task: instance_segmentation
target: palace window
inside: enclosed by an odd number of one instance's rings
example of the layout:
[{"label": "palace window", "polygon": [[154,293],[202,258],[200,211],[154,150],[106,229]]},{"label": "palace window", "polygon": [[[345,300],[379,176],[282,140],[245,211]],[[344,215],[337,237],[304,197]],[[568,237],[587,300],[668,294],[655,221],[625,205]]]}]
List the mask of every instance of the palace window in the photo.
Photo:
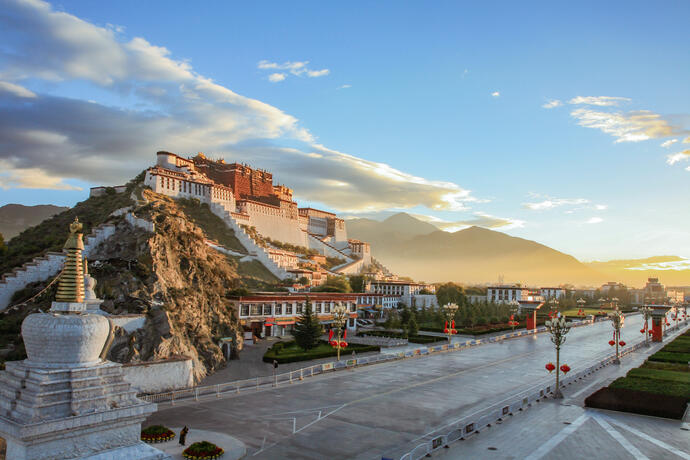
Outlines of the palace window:
[{"label": "palace window", "polygon": [[325,302],[324,305],[324,313],[330,313],[331,309],[331,305],[330,302]]},{"label": "palace window", "polygon": [[271,315],[272,313],[272,305],[269,304],[265,304],[263,307],[263,315]]},{"label": "palace window", "polygon": [[261,308],[259,305],[255,305],[254,304],[250,305],[251,316],[257,316],[261,315]]},{"label": "palace window", "polygon": [[350,310],[351,312],[355,312],[356,310],[356,305],[354,302],[350,304]]},{"label": "palace window", "polygon": [[296,307],[296,314],[302,314],[304,305],[302,304],[297,304]]},{"label": "palace window", "polygon": [[292,314],[293,306],[291,303],[287,303],[289,304],[286,304],[285,313],[286,314]]},{"label": "palace window", "polygon": [[315,305],[316,313],[322,313],[322,304],[320,303],[316,303]]},{"label": "palace window", "polygon": [[283,305],[279,304],[278,303],[275,307],[275,315],[282,315],[283,313]]},{"label": "palace window", "polygon": [[240,314],[240,316],[249,316],[249,306],[247,305],[241,305]]}]

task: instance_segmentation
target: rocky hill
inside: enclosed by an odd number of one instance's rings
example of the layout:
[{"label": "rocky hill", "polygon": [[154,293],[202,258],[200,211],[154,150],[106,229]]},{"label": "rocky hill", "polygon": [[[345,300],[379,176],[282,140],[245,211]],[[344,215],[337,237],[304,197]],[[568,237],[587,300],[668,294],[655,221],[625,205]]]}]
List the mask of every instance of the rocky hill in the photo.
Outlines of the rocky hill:
[{"label": "rocky hill", "polygon": [[44,205],[26,206],[18,204],[8,204],[0,207],[0,232],[6,241],[21,233],[21,231],[38,224],[44,220],[70,208],[51,205]]},{"label": "rocky hill", "polygon": [[[96,248],[89,258],[90,273],[97,281],[96,294],[105,300],[101,308],[112,314],[146,314],[145,327],[129,334],[120,328],[108,359],[124,363],[153,360],[182,354],[193,357],[195,380],[199,380],[226,362],[217,343],[220,337],[231,337],[238,332],[238,321],[227,297],[235,289],[244,287],[256,289],[275,289],[276,279],[260,264],[253,262],[241,262],[239,257],[229,257],[206,245],[206,239],[212,239],[237,251],[244,250],[229,229],[203,204],[192,201],[175,201],[147,190],[134,187],[132,211],[137,217],[156,224],[154,232],[132,227],[123,217],[110,216],[107,220],[116,226],[115,234]],[[18,328],[21,321],[29,312],[48,307],[52,298],[50,288],[45,294],[17,310],[0,317],[0,348],[12,343],[16,348],[8,359],[22,359],[21,341]],[[14,301],[19,302],[41,291],[50,280],[27,287],[16,295]],[[28,244],[23,238],[34,233],[30,231],[20,235],[19,243]],[[82,209],[90,205],[83,202]]]},{"label": "rocky hill", "polygon": [[547,284],[568,282],[576,284],[587,284],[603,281],[605,276],[568,255],[533,241],[478,227],[472,227],[453,233],[441,231],[432,225],[401,213],[380,222],[369,220],[357,226],[357,220],[348,221],[348,235],[369,241],[376,258],[394,272],[430,282],[459,281],[469,283],[495,282],[500,274],[512,282]]}]

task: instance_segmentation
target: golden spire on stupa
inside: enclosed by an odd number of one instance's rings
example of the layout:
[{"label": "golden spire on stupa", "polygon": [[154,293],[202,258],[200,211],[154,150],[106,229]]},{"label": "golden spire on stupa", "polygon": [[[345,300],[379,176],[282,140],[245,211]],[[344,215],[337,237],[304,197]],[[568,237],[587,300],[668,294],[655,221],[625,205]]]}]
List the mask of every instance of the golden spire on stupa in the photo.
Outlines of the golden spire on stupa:
[{"label": "golden spire on stupa", "polygon": [[63,248],[67,250],[63,271],[60,277],[56,298],[56,302],[79,303],[84,303],[84,281],[82,259],[82,252],[84,248],[81,231],[83,227],[76,216],[74,222],[70,224],[70,234]]}]

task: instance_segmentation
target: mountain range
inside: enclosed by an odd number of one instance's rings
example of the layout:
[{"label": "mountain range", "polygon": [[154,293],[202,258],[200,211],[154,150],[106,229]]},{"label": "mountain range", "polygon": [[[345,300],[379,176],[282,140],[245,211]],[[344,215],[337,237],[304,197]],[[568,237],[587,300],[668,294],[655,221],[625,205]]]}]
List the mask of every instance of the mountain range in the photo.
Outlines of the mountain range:
[{"label": "mountain range", "polygon": [[453,233],[442,231],[435,226],[404,213],[399,213],[380,221],[369,219],[351,219],[346,222],[349,236],[371,243],[373,256],[393,272],[430,282],[460,281],[464,283],[488,283],[497,282],[501,276],[506,282],[518,282],[531,285],[562,284],[588,285],[597,286],[604,282],[613,280],[639,287],[643,286],[648,276],[659,276],[668,284],[690,284],[690,270],[645,270],[632,268],[653,267],[644,263],[686,260],[675,256],[637,260],[584,263],[572,256],[533,241],[474,226]]},{"label": "mountain range", "polygon": [[51,205],[46,205],[26,206],[18,204],[8,204],[0,207],[0,234],[2,234],[5,241],[7,241],[20,233],[27,228],[37,225],[44,220],[68,209],[67,207],[62,207]]}]

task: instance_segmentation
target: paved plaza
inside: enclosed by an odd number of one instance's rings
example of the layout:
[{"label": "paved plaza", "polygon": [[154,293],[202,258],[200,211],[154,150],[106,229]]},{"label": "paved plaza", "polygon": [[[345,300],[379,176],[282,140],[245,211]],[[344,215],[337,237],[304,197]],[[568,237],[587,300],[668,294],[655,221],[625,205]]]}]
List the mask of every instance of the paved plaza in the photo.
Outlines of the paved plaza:
[{"label": "paved plaza", "polygon": [[[223,432],[242,440],[247,445],[247,457],[256,458],[363,459],[398,458],[452,420],[483,409],[550,378],[543,365],[556,359],[548,334],[538,334],[453,352],[380,364],[322,375],[298,383],[215,399],[159,405],[159,411],[146,422]],[[438,454],[454,458],[525,458],[566,427],[575,425],[567,438],[574,443],[579,435],[591,437],[585,430],[609,433],[605,424],[618,427],[615,423],[590,415],[582,421],[581,399],[605,384],[602,379],[611,379],[643,361],[650,349],[644,348],[625,357],[622,366],[609,366],[565,390],[567,400],[544,402],[466,441],[460,441]],[[613,352],[608,343],[612,328],[608,321],[589,326],[573,328],[563,349],[561,362],[569,364],[573,371],[589,366],[595,358]],[[642,318],[638,315],[627,317],[622,339],[631,344],[640,341]],[[491,436],[491,430],[504,430],[510,436]],[[554,458],[561,444],[541,457]],[[689,445],[677,445],[678,451],[688,450]],[[612,448],[621,449],[620,444],[610,443]],[[630,435],[620,427],[614,430]],[[466,448],[474,452],[466,456]],[[573,454],[568,458],[584,458]],[[647,436],[654,433],[645,428]]]}]

